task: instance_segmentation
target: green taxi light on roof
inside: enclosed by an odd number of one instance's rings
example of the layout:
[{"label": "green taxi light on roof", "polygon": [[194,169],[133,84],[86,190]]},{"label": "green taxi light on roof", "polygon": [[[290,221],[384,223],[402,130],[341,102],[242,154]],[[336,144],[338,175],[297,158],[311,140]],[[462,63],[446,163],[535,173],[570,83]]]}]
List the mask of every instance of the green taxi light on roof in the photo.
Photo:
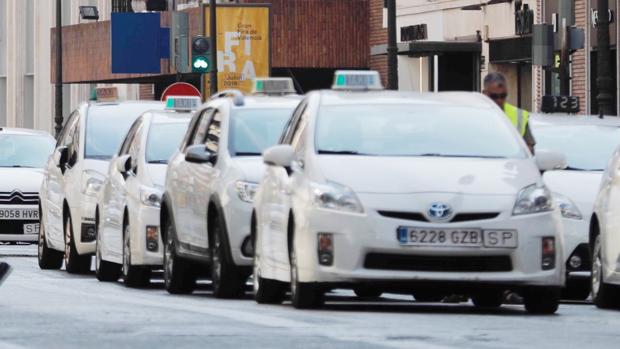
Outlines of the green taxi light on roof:
[{"label": "green taxi light on roof", "polygon": [[340,70],[335,73],[334,83],[332,87],[333,90],[355,90],[359,91],[376,90],[383,90],[383,87],[380,81],[379,73],[376,71],[352,71]]},{"label": "green taxi light on roof", "polygon": [[296,93],[293,83],[293,80],[290,78],[256,78],[254,82],[252,94],[269,95],[279,95],[292,94]]},{"label": "green taxi light on roof", "polygon": [[202,100],[198,97],[192,96],[168,96],[166,100],[166,104],[165,109],[179,111],[192,111],[198,109],[198,108]]}]

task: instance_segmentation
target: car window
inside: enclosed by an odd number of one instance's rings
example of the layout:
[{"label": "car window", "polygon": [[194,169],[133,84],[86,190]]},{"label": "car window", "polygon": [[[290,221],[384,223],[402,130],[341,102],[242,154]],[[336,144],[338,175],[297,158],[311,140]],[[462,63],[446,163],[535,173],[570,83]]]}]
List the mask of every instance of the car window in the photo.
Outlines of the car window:
[{"label": "car window", "polygon": [[138,164],[138,158],[140,151],[141,147],[141,143],[139,138],[137,137],[141,132],[143,126],[143,122],[138,122],[134,134],[133,139],[130,143],[128,153],[131,158],[131,167],[134,171],[137,175],[136,169]]},{"label": "car window", "polygon": [[205,143],[207,150],[214,154],[218,154],[221,131],[221,113],[216,111],[211,120],[209,124],[208,131],[206,137],[206,141]]},{"label": "car window", "polygon": [[141,120],[137,120],[132,126],[127,134],[119,151],[118,154],[122,156],[122,155],[126,155],[129,151],[129,149],[135,138],[136,132],[138,128],[141,123]]},{"label": "car window", "polygon": [[552,150],[561,152],[565,154],[568,162],[569,169],[578,170],[590,170],[603,171],[606,167],[609,159],[620,143],[620,127],[589,125],[557,125],[541,126],[531,123],[532,132],[537,142],[536,148]]},{"label": "car window", "polygon": [[292,136],[292,132],[295,128],[301,117],[301,116],[305,111],[308,105],[306,101],[303,101],[296,109],[290,119],[286,125],[281,138],[279,142],[281,144],[290,144]]},{"label": "car window", "polygon": [[195,132],[190,142],[190,146],[191,145],[203,144],[205,141],[208,127],[212,110],[206,110],[201,117],[197,124]]},{"label": "car window", "polygon": [[64,144],[68,149],[68,155],[69,153],[67,164],[70,166],[74,166],[78,159],[78,156],[80,144],[80,126],[79,117],[76,117],[73,122],[70,129],[68,131],[67,137]]},{"label": "car window", "polygon": [[73,125],[76,121],[76,120],[79,116],[79,113],[76,109],[69,117],[62,130],[58,138],[58,140],[56,146],[67,146],[70,142],[67,141],[69,131],[71,130]]},{"label": "car window", "polygon": [[43,168],[50,154],[53,152],[55,143],[53,138],[35,135],[26,135],[0,134],[0,167],[19,168],[19,167],[34,168]]},{"label": "car window", "polygon": [[187,122],[176,122],[174,123],[160,123],[152,124],[149,130],[145,152],[147,163],[156,164],[154,163],[166,164],[177,148],[180,141],[187,129]]},{"label": "car window", "polygon": [[267,148],[277,143],[282,134],[284,128],[292,113],[292,108],[270,108],[250,109],[238,108],[240,109],[234,110],[230,120],[229,139],[228,145],[231,156],[259,156]]},{"label": "car window", "polygon": [[187,128],[181,144],[180,151],[184,151],[187,146],[190,145],[190,142],[193,138],[194,133],[198,123],[202,116],[203,116],[204,112],[199,114],[198,113],[194,114]]},{"label": "car window", "polygon": [[463,157],[498,158],[526,158],[528,155],[518,136],[506,121],[504,116],[494,109],[459,106],[450,106],[415,104],[404,101],[402,103],[376,104],[367,103],[323,106],[319,112],[315,136],[316,148],[319,154],[387,156]]}]

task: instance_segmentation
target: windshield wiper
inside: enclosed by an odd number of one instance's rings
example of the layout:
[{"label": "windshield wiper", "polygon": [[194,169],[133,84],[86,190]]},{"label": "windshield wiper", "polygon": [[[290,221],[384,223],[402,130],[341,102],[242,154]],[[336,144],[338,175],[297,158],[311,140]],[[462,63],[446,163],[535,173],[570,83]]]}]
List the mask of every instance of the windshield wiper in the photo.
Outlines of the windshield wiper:
[{"label": "windshield wiper", "polygon": [[9,165],[7,166],[0,166],[0,167],[5,168],[36,168],[32,166],[18,165]]},{"label": "windshield wiper", "polygon": [[602,169],[586,169],[574,167],[569,166],[565,168],[565,170],[576,171],[605,171]]},{"label": "windshield wiper", "polygon": [[345,150],[318,150],[318,154],[324,154],[343,155],[366,155],[368,154],[364,154],[357,152],[359,151]]},{"label": "windshield wiper", "polygon": [[152,160],[148,161],[148,164],[167,164],[168,162],[168,160]]},{"label": "windshield wiper", "polygon": [[253,152],[236,152],[235,155],[238,156],[261,156],[261,153]]}]

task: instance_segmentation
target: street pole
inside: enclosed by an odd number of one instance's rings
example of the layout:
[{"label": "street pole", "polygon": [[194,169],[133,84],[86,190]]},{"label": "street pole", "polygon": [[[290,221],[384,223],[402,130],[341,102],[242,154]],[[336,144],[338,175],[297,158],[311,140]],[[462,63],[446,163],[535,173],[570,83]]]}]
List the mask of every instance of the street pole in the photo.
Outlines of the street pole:
[{"label": "street pole", "polygon": [[562,18],[560,31],[561,37],[560,69],[560,75],[559,73],[560,83],[560,95],[565,96],[570,95],[570,54],[569,45],[570,39],[569,35],[570,32],[567,23],[566,18]]},{"label": "street pole", "polygon": [[396,0],[387,0],[388,32],[388,45],[387,49],[388,65],[388,77],[387,88],[391,90],[398,90],[398,60],[397,62],[398,49],[396,39]]},{"label": "street pole", "polygon": [[63,126],[63,94],[62,87],[63,83],[62,68],[62,7],[61,0],[56,0],[56,20],[55,43],[55,72],[56,76],[55,83],[55,133],[57,137],[60,133]]},{"label": "street pole", "polygon": [[212,66],[210,74],[210,95],[216,94],[218,85],[217,70],[217,25],[216,18],[217,14],[216,9],[216,0],[210,0],[209,4],[210,16],[209,15],[210,23],[211,51],[211,66]]},{"label": "street pole", "polygon": [[597,96],[599,115],[613,115],[613,102],[611,68],[610,42],[609,25],[609,17],[608,0],[598,0],[597,5],[598,17],[596,26],[597,28],[597,81],[598,94]]}]

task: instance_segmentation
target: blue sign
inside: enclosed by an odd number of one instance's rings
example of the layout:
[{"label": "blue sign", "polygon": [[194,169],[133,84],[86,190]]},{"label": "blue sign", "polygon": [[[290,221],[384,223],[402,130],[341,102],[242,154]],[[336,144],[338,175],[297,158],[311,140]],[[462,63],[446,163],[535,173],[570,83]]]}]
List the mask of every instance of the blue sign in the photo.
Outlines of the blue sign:
[{"label": "blue sign", "polygon": [[160,59],[164,58],[169,58],[169,28],[160,28],[160,13],[112,13],[111,24],[111,42],[112,74],[146,74],[150,73],[159,74],[161,71]]}]

